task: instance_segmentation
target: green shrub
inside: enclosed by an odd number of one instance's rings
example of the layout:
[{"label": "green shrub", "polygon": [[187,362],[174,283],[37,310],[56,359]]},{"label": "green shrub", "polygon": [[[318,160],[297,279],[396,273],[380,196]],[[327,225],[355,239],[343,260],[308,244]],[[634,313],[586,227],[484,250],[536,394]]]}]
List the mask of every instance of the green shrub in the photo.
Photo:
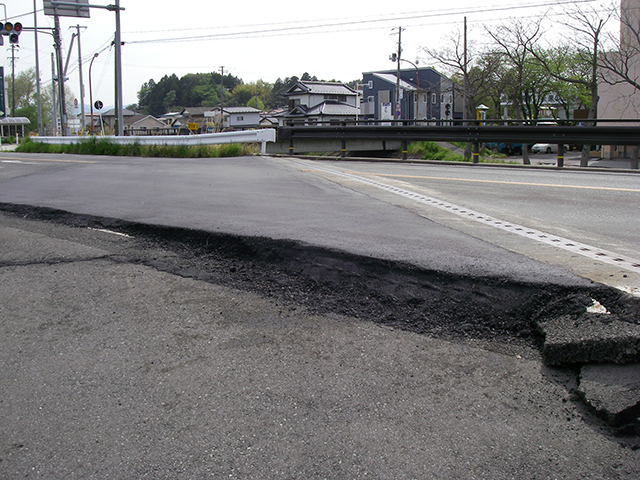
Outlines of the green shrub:
[{"label": "green shrub", "polygon": [[440,146],[434,142],[417,142],[409,145],[408,152],[412,155],[417,155],[426,160],[460,161],[465,161],[464,156],[453,152],[450,150]]},{"label": "green shrub", "polygon": [[259,152],[259,144],[233,144],[211,145],[183,146],[141,145],[137,143],[125,145],[119,145],[102,138],[93,136],[71,145],[55,145],[37,142],[26,138],[15,151],[26,153],[65,153],[89,155],[129,156],[142,157],[189,158],[201,158],[232,157],[255,154]]}]

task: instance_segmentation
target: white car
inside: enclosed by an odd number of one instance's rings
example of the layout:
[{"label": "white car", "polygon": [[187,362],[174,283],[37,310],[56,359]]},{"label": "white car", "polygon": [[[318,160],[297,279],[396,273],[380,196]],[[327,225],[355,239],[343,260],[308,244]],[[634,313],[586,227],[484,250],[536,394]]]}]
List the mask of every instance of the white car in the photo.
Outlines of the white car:
[{"label": "white car", "polygon": [[[531,148],[531,153],[545,153],[549,154],[554,153],[558,153],[558,144],[542,143],[535,143]],[[564,144],[564,151],[569,151],[569,146]]]}]

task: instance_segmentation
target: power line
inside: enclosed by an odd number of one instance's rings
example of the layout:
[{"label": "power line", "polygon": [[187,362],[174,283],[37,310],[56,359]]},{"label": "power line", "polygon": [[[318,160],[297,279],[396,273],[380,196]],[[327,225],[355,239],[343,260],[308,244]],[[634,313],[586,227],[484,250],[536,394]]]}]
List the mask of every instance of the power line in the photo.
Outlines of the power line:
[{"label": "power line", "polygon": [[[597,0],[568,0],[566,1],[550,1],[536,4],[484,7],[479,7],[475,9],[466,9],[450,10],[435,12],[409,12],[382,18],[374,18],[366,20],[353,20],[341,22],[334,22],[330,20],[323,20],[324,23],[309,25],[298,25],[290,27],[269,28],[237,32],[221,33],[183,37],[153,39],[147,40],[135,40],[126,42],[130,44],[159,43],[168,43],[192,41],[204,41],[262,37],[271,36],[290,35],[329,33],[318,29],[332,28],[377,23],[387,23],[403,20],[413,20],[421,18],[431,18],[458,15],[462,13],[468,14],[477,13],[488,13],[508,10],[550,7],[571,4],[590,3]],[[275,24],[257,24],[256,27],[275,25],[280,25],[280,22]],[[224,27],[228,28],[244,28],[242,27]],[[312,32],[308,30],[317,30]]]}]

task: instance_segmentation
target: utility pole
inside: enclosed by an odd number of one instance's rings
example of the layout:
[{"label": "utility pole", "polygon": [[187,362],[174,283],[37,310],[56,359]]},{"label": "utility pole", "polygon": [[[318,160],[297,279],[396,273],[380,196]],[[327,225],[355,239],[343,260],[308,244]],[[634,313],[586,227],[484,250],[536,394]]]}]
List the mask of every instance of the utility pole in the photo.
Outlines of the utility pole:
[{"label": "utility pole", "polygon": [[398,37],[397,62],[397,69],[396,90],[394,110],[394,119],[399,120],[401,116],[400,109],[400,68],[402,48],[401,35],[403,28],[398,26]]},{"label": "utility pole", "polygon": [[60,114],[61,130],[62,136],[68,136],[67,127],[67,121],[64,86],[64,74],[62,62],[62,42],[60,34],[60,26],[59,15],[55,14],[54,17],[54,46],[55,50],[58,75],[58,87],[59,93],[58,98]]},{"label": "utility pole", "polygon": [[38,135],[43,135],[43,125],[41,103],[40,76],[39,54],[38,39],[37,11],[36,0],[34,0],[34,30],[35,52],[36,76],[37,111]]},{"label": "utility pole", "polygon": [[86,28],[79,25],[76,25],[76,34],[78,38],[78,54],[79,70],[80,92],[81,118],[81,131],[84,135],[85,131],[85,117],[84,94],[84,86],[83,79],[82,60],[81,48],[80,33],[80,28]]},{"label": "utility pole", "polygon": [[51,58],[52,80],[52,109],[51,132],[52,136],[58,136],[57,121],[56,93],[56,79],[55,68],[54,53],[51,53]]},{"label": "utility pole", "polygon": [[[465,15],[464,20],[464,45],[463,56],[464,54],[463,63],[464,61],[463,70],[463,119],[466,120],[468,119],[468,63],[467,36],[467,18]],[[464,125],[467,126],[467,124]]]},{"label": "utility pole", "polygon": [[220,104],[220,131],[222,131],[224,126],[224,111],[223,98],[224,88],[223,84],[224,72],[224,66],[220,66],[221,72],[221,77]]},{"label": "utility pole", "polygon": [[12,58],[11,56],[12,70],[12,106],[11,113],[14,118],[15,116],[15,50],[16,46],[15,44],[11,44],[11,50]]},{"label": "utility pole", "polygon": [[115,42],[115,100],[117,128],[116,135],[123,136],[124,132],[123,117],[123,109],[122,64],[122,57],[121,48],[122,44],[121,39],[120,12],[120,0],[115,0],[115,19],[116,23]]}]

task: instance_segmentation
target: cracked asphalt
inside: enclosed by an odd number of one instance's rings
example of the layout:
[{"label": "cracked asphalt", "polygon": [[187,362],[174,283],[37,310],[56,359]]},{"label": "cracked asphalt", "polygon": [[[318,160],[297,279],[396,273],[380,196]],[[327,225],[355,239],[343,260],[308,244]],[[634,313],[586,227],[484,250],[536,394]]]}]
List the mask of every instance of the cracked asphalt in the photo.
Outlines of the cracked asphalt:
[{"label": "cracked asphalt", "polygon": [[640,439],[618,436],[583,407],[577,396],[574,370],[543,367],[538,348],[526,332],[498,331],[469,336],[440,322],[441,334],[420,332],[348,314],[349,309],[321,308],[303,299],[313,291],[292,292],[275,270],[272,277],[253,278],[248,258],[210,250],[206,268],[198,268],[192,247],[171,248],[162,240],[89,228],[85,221],[50,222],[30,214],[1,213],[0,218],[0,381],[4,389],[0,401],[0,478],[186,478],[570,479],[635,479],[640,477]]}]

